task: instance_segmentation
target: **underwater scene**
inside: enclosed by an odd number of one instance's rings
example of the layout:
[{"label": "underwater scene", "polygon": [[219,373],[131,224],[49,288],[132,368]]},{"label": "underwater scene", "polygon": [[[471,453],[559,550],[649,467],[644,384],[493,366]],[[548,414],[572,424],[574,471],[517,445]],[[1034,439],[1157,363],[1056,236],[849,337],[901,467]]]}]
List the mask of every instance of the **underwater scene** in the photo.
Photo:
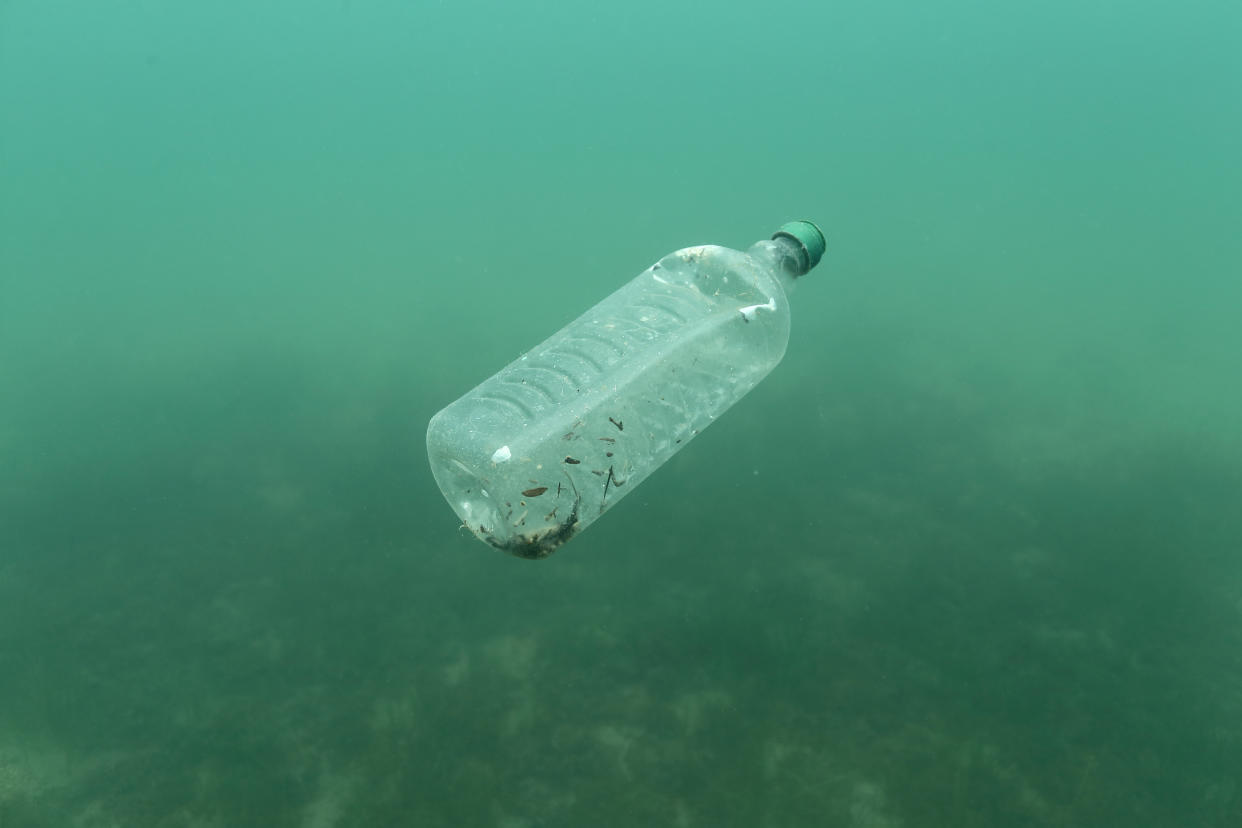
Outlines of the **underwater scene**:
[{"label": "underwater scene", "polygon": [[[416,0],[186,3],[0,1],[0,828],[345,828],[352,826],[791,828],[1199,827],[1242,826],[1242,43],[1242,6],[1232,3],[733,2],[521,3]],[[676,422],[650,476],[623,489],[657,442],[623,456],[622,440],[642,433],[643,405],[570,420],[550,474],[514,477],[526,533],[504,540],[489,517],[463,520],[437,484],[425,441],[432,417],[674,251],[710,244],[745,251],[794,219],[815,222],[827,243],[788,299],[789,347],[771,373],[706,427]],[[696,380],[703,395],[748,367],[727,348],[775,311],[766,294],[747,298]],[[497,447],[480,469],[522,458],[518,443]],[[671,372],[652,393],[683,393]]]}]

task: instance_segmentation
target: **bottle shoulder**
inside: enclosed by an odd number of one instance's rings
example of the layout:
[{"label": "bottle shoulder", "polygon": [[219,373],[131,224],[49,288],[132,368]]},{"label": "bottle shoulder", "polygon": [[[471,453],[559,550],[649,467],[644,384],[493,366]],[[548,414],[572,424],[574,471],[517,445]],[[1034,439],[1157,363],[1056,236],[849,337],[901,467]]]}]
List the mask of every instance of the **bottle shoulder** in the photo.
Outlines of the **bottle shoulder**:
[{"label": "bottle shoulder", "polygon": [[705,296],[717,298],[727,297],[745,301],[765,301],[773,297],[773,293],[786,293],[788,288],[773,267],[773,262],[754,254],[754,249],[745,252],[717,245],[698,245],[674,251],[649,268],[645,275],[655,282],[663,285],[688,287]]}]

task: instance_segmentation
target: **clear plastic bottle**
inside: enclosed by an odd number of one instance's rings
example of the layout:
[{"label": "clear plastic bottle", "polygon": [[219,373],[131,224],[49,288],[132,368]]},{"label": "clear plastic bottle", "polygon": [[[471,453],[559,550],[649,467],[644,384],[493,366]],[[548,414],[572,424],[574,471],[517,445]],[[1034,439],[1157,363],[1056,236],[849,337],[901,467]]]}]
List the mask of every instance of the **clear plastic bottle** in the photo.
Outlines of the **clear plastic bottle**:
[{"label": "clear plastic bottle", "polygon": [[816,266],[825,248],[824,236],[813,223],[802,221],[785,224],[773,237],[742,252],[718,246],[695,246],[666,256],[551,337],[432,417],[427,431],[427,451],[435,479],[464,526],[492,546],[522,558],[545,558],[611,507],[750,390],[775,367],[787,349],[790,321],[788,297],[796,278]]}]

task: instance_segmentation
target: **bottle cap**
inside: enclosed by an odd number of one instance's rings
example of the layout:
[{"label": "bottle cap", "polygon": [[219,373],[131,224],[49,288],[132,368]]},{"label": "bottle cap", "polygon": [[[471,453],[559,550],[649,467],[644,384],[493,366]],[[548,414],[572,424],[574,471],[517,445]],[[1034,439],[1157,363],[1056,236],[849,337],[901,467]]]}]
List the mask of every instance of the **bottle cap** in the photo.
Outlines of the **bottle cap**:
[{"label": "bottle cap", "polygon": [[773,234],[772,239],[782,238],[788,238],[798,243],[804,253],[806,265],[801,273],[806,273],[817,265],[826,249],[826,240],[822,232],[814,223],[804,220],[785,223]]}]

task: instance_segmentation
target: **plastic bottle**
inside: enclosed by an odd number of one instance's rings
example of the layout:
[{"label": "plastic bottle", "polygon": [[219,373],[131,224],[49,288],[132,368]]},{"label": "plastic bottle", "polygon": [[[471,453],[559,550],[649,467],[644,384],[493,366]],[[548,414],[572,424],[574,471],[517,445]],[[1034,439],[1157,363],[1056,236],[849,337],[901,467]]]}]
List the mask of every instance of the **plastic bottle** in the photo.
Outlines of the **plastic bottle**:
[{"label": "plastic bottle", "polygon": [[434,416],[428,425],[427,450],[435,480],[466,528],[492,546],[524,559],[546,558],[620,500],[766,376],[786,352],[790,322],[788,297],[796,278],[816,266],[825,249],[824,235],[811,221],[786,223],[770,240],[760,241],[744,252],[713,245],[690,247],[666,256],[565,327]]}]

